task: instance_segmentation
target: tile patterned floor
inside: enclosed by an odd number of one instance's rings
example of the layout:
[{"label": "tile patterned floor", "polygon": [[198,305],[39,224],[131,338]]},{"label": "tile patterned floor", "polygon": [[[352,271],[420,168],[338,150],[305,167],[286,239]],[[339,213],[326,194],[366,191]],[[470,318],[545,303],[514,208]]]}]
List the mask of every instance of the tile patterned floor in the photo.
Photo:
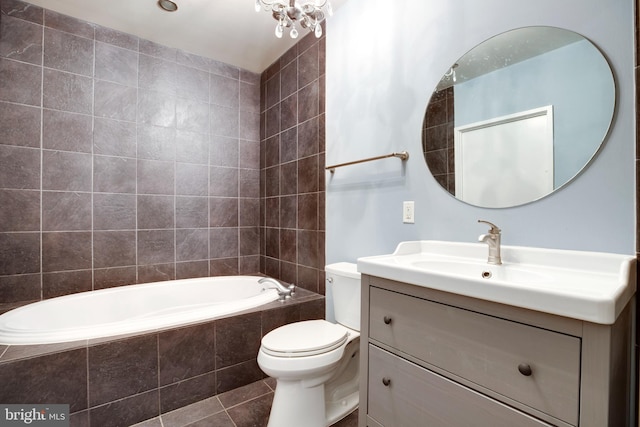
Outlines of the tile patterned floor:
[{"label": "tile patterned floor", "polygon": [[[266,427],[275,388],[275,380],[269,378],[265,380],[256,382],[207,399],[162,415],[158,417],[136,425],[136,427]],[[333,426],[334,427],[357,427],[357,411]]]}]

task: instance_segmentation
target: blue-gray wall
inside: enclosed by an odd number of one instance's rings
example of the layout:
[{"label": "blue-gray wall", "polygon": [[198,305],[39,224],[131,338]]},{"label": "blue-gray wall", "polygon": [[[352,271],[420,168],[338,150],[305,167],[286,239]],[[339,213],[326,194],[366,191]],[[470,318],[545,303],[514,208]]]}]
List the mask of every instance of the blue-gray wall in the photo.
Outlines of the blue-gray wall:
[{"label": "blue-gray wall", "polygon": [[[403,150],[409,151],[412,157],[406,162],[390,159],[337,169],[335,174],[326,173],[326,262],[355,261],[358,257],[392,252],[398,243],[405,240],[431,239],[473,242],[486,229],[475,221],[480,218],[494,222],[503,228],[503,244],[635,254],[635,216],[633,40],[634,36],[633,1],[580,0],[523,2],[504,0],[460,0],[445,2],[430,0],[406,0],[401,8],[390,8],[389,3],[381,0],[349,0],[327,23],[326,160],[327,165]],[[601,49],[611,64],[617,82],[617,111],[607,142],[586,170],[569,185],[542,200],[515,208],[486,209],[470,206],[456,200],[439,186],[430,175],[421,154],[421,128],[425,106],[442,73],[463,54],[485,39],[508,30],[531,25],[546,25],[569,29],[585,36]],[[403,200],[415,200],[416,224],[401,224],[401,213]]]},{"label": "blue-gray wall", "polygon": [[456,85],[455,90],[455,126],[461,126],[549,105],[553,105],[554,131],[554,188],[558,188],[576,175],[595,153],[607,132],[615,104],[615,86],[611,70],[603,56],[590,42],[583,40],[536,57]]}]

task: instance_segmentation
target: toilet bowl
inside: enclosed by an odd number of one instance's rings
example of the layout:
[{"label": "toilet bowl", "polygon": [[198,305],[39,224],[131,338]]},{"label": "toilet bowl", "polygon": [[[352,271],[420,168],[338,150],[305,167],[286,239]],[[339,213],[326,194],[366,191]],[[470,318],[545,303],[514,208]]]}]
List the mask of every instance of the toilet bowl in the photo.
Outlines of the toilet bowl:
[{"label": "toilet bowl", "polygon": [[259,367],[268,375],[276,379],[277,383],[268,424],[269,427],[324,427],[334,424],[358,408],[359,378],[360,296],[360,276],[354,263],[339,263],[326,266],[327,280],[333,285],[334,305],[336,324],[325,320],[312,320],[292,323],[273,330],[263,337],[257,360]]}]

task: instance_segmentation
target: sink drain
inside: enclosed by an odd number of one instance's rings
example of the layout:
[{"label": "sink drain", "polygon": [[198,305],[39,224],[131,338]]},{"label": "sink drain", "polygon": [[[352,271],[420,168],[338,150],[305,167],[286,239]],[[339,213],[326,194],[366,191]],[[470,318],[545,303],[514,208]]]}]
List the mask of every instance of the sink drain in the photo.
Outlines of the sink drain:
[{"label": "sink drain", "polygon": [[481,274],[482,278],[487,279],[491,278],[492,276],[492,275],[491,271],[483,271]]}]

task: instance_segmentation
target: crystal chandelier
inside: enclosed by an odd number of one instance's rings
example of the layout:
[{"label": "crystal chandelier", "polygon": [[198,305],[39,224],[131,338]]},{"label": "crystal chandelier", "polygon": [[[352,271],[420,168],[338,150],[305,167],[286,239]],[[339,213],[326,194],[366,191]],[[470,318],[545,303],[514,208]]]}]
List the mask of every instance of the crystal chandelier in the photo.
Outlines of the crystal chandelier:
[{"label": "crystal chandelier", "polygon": [[265,11],[272,11],[273,16],[278,22],[275,29],[275,33],[278,38],[282,38],[285,28],[291,28],[290,33],[291,38],[298,38],[298,33],[296,27],[296,23],[314,33],[317,38],[321,37],[322,33],[321,23],[325,18],[325,13],[330,16],[332,15],[332,8],[329,0],[316,0],[306,3],[302,3],[295,0],[255,0],[255,8],[256,12],[260,12],[263,7]]}]

